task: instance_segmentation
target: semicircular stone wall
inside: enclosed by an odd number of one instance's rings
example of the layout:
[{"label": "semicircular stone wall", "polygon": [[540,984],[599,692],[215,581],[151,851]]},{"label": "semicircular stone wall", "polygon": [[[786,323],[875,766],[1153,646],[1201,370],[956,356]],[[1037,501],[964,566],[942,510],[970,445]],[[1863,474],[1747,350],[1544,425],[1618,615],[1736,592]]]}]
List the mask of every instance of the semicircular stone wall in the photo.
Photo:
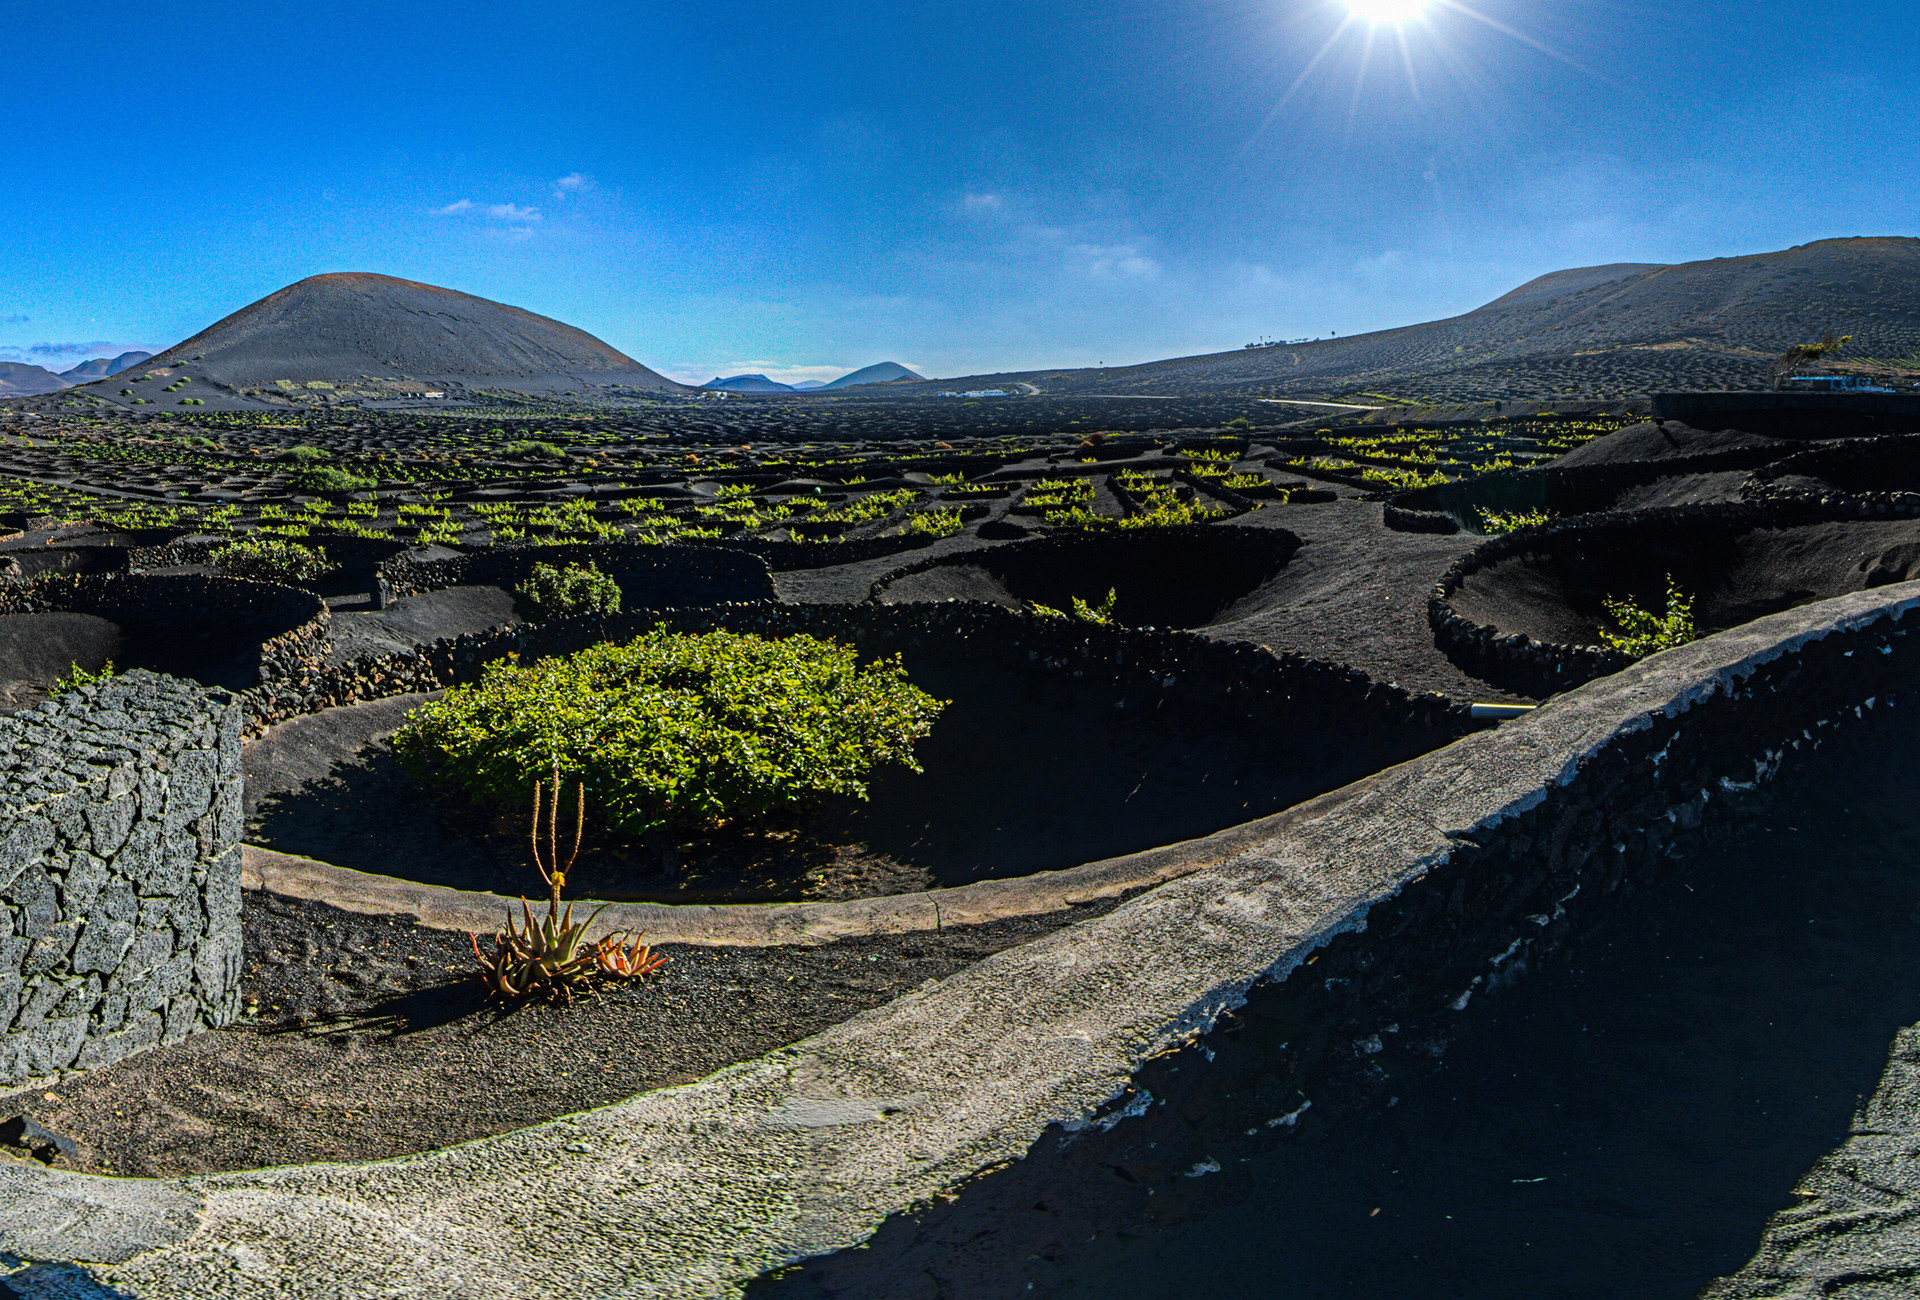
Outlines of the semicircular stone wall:
[{"label": "semicircular stone wall", "polygon": [[1465,670],[1511,690],[1544,696],[1625,668],[1630,658],[1601,644],[1599,630],[1612,626],[1604,602],[1625,599],[1656,612],[1664,608],[1668,578],[1694,598],[1694,620],[1703,635],[1810,602],[1920,577],[1920,502],[1912,510],[1881,510],[1866,502],[1793,500],[1709,504],[1585,516],[1486,540],[1454,563],[1429,594],[1428,615],[1437,646]]}]

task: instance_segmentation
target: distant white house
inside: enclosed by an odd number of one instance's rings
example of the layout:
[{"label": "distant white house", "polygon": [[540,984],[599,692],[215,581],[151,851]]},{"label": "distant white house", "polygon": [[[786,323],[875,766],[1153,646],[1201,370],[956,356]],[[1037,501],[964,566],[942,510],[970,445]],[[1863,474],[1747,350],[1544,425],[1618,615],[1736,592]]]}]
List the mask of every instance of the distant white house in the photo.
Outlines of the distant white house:
[{"label": "distant white house", "polygon": [[989,390],[947,391],[936,395],[943,397],[972,398],[1005,397],[1013,395],[1005,390]]}]

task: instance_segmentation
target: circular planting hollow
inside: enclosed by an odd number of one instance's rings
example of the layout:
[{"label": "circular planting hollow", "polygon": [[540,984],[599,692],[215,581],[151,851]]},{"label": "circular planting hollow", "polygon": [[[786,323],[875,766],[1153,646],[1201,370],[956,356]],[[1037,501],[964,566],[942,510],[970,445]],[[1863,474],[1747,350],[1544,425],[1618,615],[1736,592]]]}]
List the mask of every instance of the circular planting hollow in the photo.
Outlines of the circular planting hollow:
[{"label": "circular planting hollow", "polygon": [[1113,592],[1113,620],[1136,627],[1196,628],[1232,618],[1234,608],[1278,576],[1303,543],[1284,529],[1196,525],[1054,536],[947,555],[888,574],[876,583],[871,594],[884,605],[956,600],[982,602],[1016,610],[1034,605],[1069,612],[1077,599],[1096,609]]},{"label": "circular planting hollow", "polygon": [[[1442,702],[1420,701],[1347,670],[1185,636],[1031,618],[981,606],[881,607],[743,607],[708,623],[775,636],[798,631],[855,643],[865,657],[899,654],[913,684],[948,704],[929,736],[914,747],[923,772],[888,766],[871,774],[868,800],[834,796],[762,823],[639,842],[592,830],[568,892],[600,898],[689,903],[845,898],[910,892],[1060,869],[1195,838],[1259,818],[1443,743],[1460,729]],[[514,894],[536,889],[519,817],[479,810],[462,795],[413,778],[382,743],[417,700],[383,700],[294,721],[255,745],[249,759],[250,838],[277,851],[430,884]],[[525,660],[554,625],[518,634]],[[314,769],[313,754],[339,756]]]},{"label": "circular planting hollow", "polygon": [[1856,499],[1889,500],[1903,498],[1920,505],[1920,435],[1903,435],[1854,441],[1811,449],[1770,465],[1752,476],[1751,496],[1781,495],[1842,496]]},{"label": "circular planting hollow", "polygon": [[56,576],[0,589],[0,679],[15,697],[51,686],[48,668],[99,670],[110,660],[117,670],[142,668],[212,686],[240,690],[260,684],[265,667],[278,656],[300,658],[316,651],[325,634],[327,609],[319,597],[293,588],[197,574],[118,574]]},{"label": "circular planting hollow", "polygon": [[613,578],[621,589],[621,606],[627,610],[690,606],[773,598],[774,588],[766,560],[741,550],[718,546],[658,546],[630,543],[586,543],[551,546],[499,548],[425,561],[403,553],[378,566],[377,578],[384,600],[457,586],[496,586],[510,591],[527,580],[538,563],[556,567],[588,565]]},{"label": "circular planting hollow", "polygon": [[1493,473],[1397,494],[1389,499],[1385,512],[1386,525],[1399,531],[1483,533],[1489,531],[1482,511],[1508,516],[1541,513],[1558,518],[1739,499],[1752,469],[1780,456],[1775,448],[1742,448],[1729,451],[1665,461],[1524,469]]},{"label": "circular planting hollow", "polygon": [[1692,599],[1692,621],[1698,636],[1722,631],[1789,608],[1920,576],[1920,518],[1862,519],[1850,510],[1712,504],[1591,518],[1495,539],[1462,558],[1436,591],[1428,609],[1438,645],[1462,667],[1507,688],[1544,695],[1622,667],[1626,658],[1604,646],[1601,633],[1619,631],[1607,602],[1625,602],[1657,614],[1666,612],[1668,582]]}]

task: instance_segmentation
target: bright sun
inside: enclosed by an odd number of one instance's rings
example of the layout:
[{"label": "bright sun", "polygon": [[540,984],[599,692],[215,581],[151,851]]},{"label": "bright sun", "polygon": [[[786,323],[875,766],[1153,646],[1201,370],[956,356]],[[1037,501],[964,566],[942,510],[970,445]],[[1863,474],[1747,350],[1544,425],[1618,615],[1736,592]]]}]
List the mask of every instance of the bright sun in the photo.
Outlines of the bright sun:
[{"label": "bright sun", "polygon": [[1348,6],[1356,17],[1376,25],[1404,23],[1417,17],[1426,6],[1428,0],[1347,0]]}]

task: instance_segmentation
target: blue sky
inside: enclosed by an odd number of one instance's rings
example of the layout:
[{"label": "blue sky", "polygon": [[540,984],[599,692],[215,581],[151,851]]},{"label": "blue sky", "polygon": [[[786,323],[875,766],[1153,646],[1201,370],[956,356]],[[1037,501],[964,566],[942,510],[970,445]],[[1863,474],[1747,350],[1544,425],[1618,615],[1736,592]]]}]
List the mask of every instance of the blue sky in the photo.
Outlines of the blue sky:
[{"label": "blue sky", "polygon": [[1236,347],[1253,339],[1349,334],[1463,312],[1546,270],[1611,262],[1667,262],[1768,250],[1835,235],[1920,233],[1920,42],[1908,3],[1836,0],[1814,10],[1750,0],[1431,0],[1406,24],[1370,24],[1342,0],[952,0],[652,2],[248,4],[16,6],[9,17],[12,158],[0,190],[0,358],[64,367],[92,354],[169,344],[297,278],[333,270],[374,270],[495,298],[576,324],[673,377],[695,382],[745,370],[804,380],[891,358],[933,375],[1129,362]]}]

